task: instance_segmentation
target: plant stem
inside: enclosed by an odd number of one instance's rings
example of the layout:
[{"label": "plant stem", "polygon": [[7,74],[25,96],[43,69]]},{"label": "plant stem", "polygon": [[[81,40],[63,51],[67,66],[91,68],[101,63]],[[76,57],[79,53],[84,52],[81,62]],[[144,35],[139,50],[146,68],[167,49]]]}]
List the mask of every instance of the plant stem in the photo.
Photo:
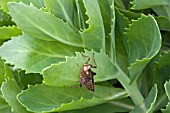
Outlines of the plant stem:
[{"label": "plant stem", "polygon": [[141,105],[143,103],[144,99],[141,93],[138,88],[137,83],[135,82],[131,84],[128,83],[130,83],[130,79],[129,78],[122,70],[119,66],[117,66],[118,72],[119,70],[119,75],[118,79],[120,83],[121,83],[128,93],[131,98],[135,104],[136,105]]}]

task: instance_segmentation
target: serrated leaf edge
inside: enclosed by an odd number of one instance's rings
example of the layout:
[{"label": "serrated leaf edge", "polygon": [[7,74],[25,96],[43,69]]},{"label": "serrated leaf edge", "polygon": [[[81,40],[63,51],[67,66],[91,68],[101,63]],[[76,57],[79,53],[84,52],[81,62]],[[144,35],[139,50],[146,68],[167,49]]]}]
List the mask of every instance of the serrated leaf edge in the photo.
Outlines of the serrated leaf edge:
[{"label": "serrated leaf edge", "polygon": [[[104,101],[105,102],[99,103],[101,104],[109,101],[107,99],[99,98],[98,98],[94,96],[91,98],[87,98],[81,97],[77,100],[73,100],[67,103],[62,103],[60,107],[51,109],[52,110],[46,111],[40,111],[43,113],[57,111],[63,111],[59,109],[63,109],[61,108],[66,105],[73,104],[74,102],[78,102],[84,100],[93,101],[95,99],[100,99]],[[19,99],[20,93],[21,95],[24,91],[25,92],[30,89],[34,87],[39,86],[39,84],[34,85],[36,86],[30,85],[28,85],[28,89],[24,90],[23,90],[18,94],[16,98],[17,98],[17,99],[20,103],[21,105],[25,107],[28,111],[33,112],[35,111],[33,111],[23,104],[22,103]]]},{"label": "serrated leaf edge", "polygon": [[[39,9],[36,7],[31,3],[29,4],[31,5],[28,5],[24,4],[21,0],[19,3],[13,2],[8,2],[8,6],[10,3],[14,3],[20,5],[24,5],[24,7],[26,7],[33,8],[33,9],[38,11],[41,12],[42,12],[53,17],[59,21],[60,22],[67,26],[68,26],[69,23],[68,22],[64,22],[64,20],[57,17],[53,14],[48,11],[47,12],[42,9],[43,8]],[[79,37],[80,38],[81,38],[82,42],[82,44],[78,44],[70,42],[68,43],[68,42],[60,38],[53,38],[56,36],[49,34],[51,35],[47,34],[54,40],[57,40],[58,41],[71,46],[80,47],[84,48],[85,47],[83,43],[82,37],[80,35],[80,34],[70,27],[70,29],[72,29]],[[72,44],[70,45],[69,43],[70,43]],[[9,14],[11,13],[10,11]],[[13,19],[12,20],[15,22]]]}]

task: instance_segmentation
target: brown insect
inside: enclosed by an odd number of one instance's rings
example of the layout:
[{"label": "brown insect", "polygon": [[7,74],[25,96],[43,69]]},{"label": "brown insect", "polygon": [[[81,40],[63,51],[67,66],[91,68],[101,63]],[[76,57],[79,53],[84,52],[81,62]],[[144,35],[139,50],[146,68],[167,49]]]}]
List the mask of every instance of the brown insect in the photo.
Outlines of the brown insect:
[{"label": "brown insect", "polygon": [[91,68],[97,68],[96,62],[94,58],[94,52],[93,55],[94,66],[93,67],[90,63],[89,65],[90,57],[88,56],[86,56],[81,53],[83,57],[87,57],[88,59],[82,67],[81,69],[80,76],[80,87],[83,85],[85,88],[89,90],[94,92],[94,80],[93,76],[97,75],[96,74],[96,73],[91,70]]}]

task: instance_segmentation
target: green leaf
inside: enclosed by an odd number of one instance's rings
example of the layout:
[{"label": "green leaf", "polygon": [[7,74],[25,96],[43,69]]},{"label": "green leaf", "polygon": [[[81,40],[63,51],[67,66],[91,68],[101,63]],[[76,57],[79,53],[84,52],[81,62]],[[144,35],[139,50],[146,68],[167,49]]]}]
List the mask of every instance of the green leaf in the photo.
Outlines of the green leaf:
[{"label": "green leaf", "polygon": [[[32,5],[30,6],[28,6],[20,2],[21,3],[11,3],[7,4],[9,5],[10,14],[12,17],[14,21],[19,27],[23,31],[29,35],[33,37],[48,41],[54,41],[56,40],[68,45],[80,47],[84,47],[82,40],[82,39],[79,34],[80,33],[77,33],[66,23],[62,20],[57,18],[53,15],[48,12],[38,9]],[[22,13],[22,18],[21,16]]]},{"label": "green leaf", "polygon": [[78,28],[80,29],[78,30],[83,30],[88,27],[87,23],[85,22],[88,20],[88,16],[86,14],[86,10],[84,6],[83,0],[75,0],[77,10],[77,14],[73,15],[75,16],[75,18],[74,22],[77,27]]},{"label": "green leaf", "polygon": [[123,90],[114,88],[112,87],[96,85],[96,91],[94,92],[89,91],[83,88],[59,87],[52,87],[48,86],[41,84],[43,85],[37,85],[33,87],[28,87],[30,88],[26,90],[19,94],[18,97],[19,101],[30,111],[37,112],[48,112],[61,111],[77,109],[84,108],[100,104],[107,102],[110,100],[114,100],[116,99],[125,97],[127,93]]},{"label": "green leaf", "polygon": [[18,69],[19,68],[27,71],[25,72],[27,73],[41,73],[41,72],[45,67],[49,66],[53,63],[58,63],[65,60],[65,56],[73,56],[75,55],[75,51],[80,51],[83,49],[66,45],[57,41],[45,41],[27,36],[28,35],[24,35],[13,38],[11,40],[3,44],[0,48],[0,54],[2,57],[2,58],[6,60],[6,63],[10,63],[10,64],[14,65],[14,69]]},{"label": "green leaf", "polygon": [[11,39],[12,35],[13,36],[21,35],[22,32],[16,27],[18,26],[7,26],[9,27],[3,26],[5,27],[0,27],[0,39],[4,40],[9,39]]},{"label": "green leaf", "polygon": [[129,112],[132,113],[153,113],[154,108],[156,101],[158,92],[157,85],[155,85],[151,90],[147,98],[146,97],[142,105],[138,106],[135,107],[133,111]]},{"label": "green leaf", "polygon": [[28,87],[28,85],[32,85],[41,84],[42,83],[42,79],[43,79],[42,75],[41,75],[37,73],[35,73],[25,74],[25,71],[15,71],[14,73],[13,71],[13,75],[15,79],[15,80],[20,88],[23,89],[27,89]]},{"label": "green leaf", "polygon": [[[151,15],[147,16],[142,15],[138,20],[133,20],[126,32],[126,35],[128,39],[128,56],[130,67],[128,68],[129,70],[130,75],[131,83],[137,79],[149,61],[157,54],[160,49],[161,45],[161,37],[159,29],[157,24],[155,20]],[[136,30],[137,29],[139,30]]]},{"label": "green leaf", "polygon": [[75,0],[45,0],[45,3],[48,9],[54,14],[55,14],[55,16],[65,20],[65,21],[69,22],[69,23],[74,29],[74,13],[76,13],[75,10]]},{"label": "green leaf", "polygon": [[[170,81],[166,81],[165,85],[164,83],[165,90],[169,100],[170,102]],[[162,109],[162,112],[165,113],[169,113],[170,111],[170,103],[168,101],[168,105],[167,103],[166,109]]]},{"label": "green leaf", "polygon": [[89,28],[86,29],[81,32],[81,35],[83,38],[84,43],[88,49],[92,49],[98,52],[102,49],[104,52],[105,50],[105,33],[104,29],[103,22],[101,14],[99,5],[97,0],[90,1],[88,0],[83,0],[84,4],[85,7],[87,11],[87,15],[89,18],[86,22],[88,25],[89,23]]},{"label": "green leaf", "polygon": [[133,5],[132,9],[136,9],[136,10],[150,8],[157,6],[163,5],[167,5],[169,2],[169,0],[155,0],[157,1],[153,0],[133,0],[132,5],[133,3]]},{"label": "green leaf", "polygon": [[134,106],[131,100],[127,98],[123,98],[123,99],[113,101],[99,105],[83,109],[78,110],[74,110],[70,111],[60,112],[61,113],[116,113],[120,112],[121,113],[126,112],[130,112],[133,108]]},{"label": "green leaf", "polygon": [[4,26],[13,25],[15,23],[13,22],[12,21],[10,15],[6,13],[1,9],[0,10],[0,27]]},{"label": "green leaf", "polygon": [[3,60],[0,59],[0,86],[4,80],[5,70],[4,64]]},{"label": "green leaf", "polygon": [[[170,66],[170,60],[169,62],[170,55],[170,51],[166,52],[162,52],[162,53],[157,55],[155,59],[147,66],[144,72],[144,76],[143,74],[144,80],[143,79],[142,84],[143,88],[144,88],[142,92],[145,92],[144,95],[147,95],[152,85],[157,84],[158,84],[158,89],[159,91],[157,101],[155,107],[156,110],[160,110],[159,109],[164,107],[167,103],[168,101],[164,88],[164,84],[168,79],[169,81],[170,75],[169,76],[170,70],[169,71]],[[151,76],[148,76],[149,75]]]},{"label": "green leaf", "polygon": [[157,20],[160,30],[169,31],[170,31],[170,21],[167,17],[163,16],[158,16],[160,17],[155,17],[156,21]]},{"label": "green leaf", "polygon": [[22,1],[24,3],[28,5],[31,3],[35,4],[33,5],[39,8],[41,8],[46,5],[44,5],[44,0],[1,0],[0,2],[1,10],[2,8],[5,12],[9,12],[7,4],[9,3],[7,2],[18,2]]},{"label": "green leaf", "polygon": [[10,80],[7,81],[2,84],[1,90],[3,95],[5,99],[9,104],[12,108],[12,111],[18,113],[22,113],[20,112],[25,113],[29,113],[18,101],[16,97],[18,94],[19,93],[21,92],[20,88],[19,88],[15,82],[16,81]]},{"label": "green leaf", "polygon": [[165,90],[169,100],[170,100],[170,81],[167,82],[167,80],[165,84],[164,83]]},{"label": "green leaf", "polygon": [[105,41],[106,51],[107,55],[111,58],[112,61],[115,61],[115,49],[114,47],[115,43],[114,45],[115,39],[115,17],[114,6],[114,2],[111,0],[98,0],[98,1],[100,8],[101,13],[103,21],[105,33]]},{"label": "green leaf", "polygon": [[166,109],[162,109],[162,111],[161,109],[162,113],[170,113],[170,103],[168,103],[166,107]]},{"label": "green leaf", "polygon": [[127,46],[127,39],[124,34],[125,30],[125,28],[127,28],[130,23],[130,21],[125,17],[124,16],[118,9],[119,8],[115,8],[116,19],[115,28],[115,38],[116,36],[115,41],[116,57],[116,61],[120,68],[127,74],[128,74],[128,68],[127,70],[128,65],[128,61],[127,50],[128,49]]},{"label": "green leaf", "polygon": [[[67,57],[67,61],[59,64],[51,64],[53,65],[49,67],[44,70],[43,71],[44,83],[51,86],[69,86],[78,85],[79,83],[80,69],[87,60],[87,57],[84,57],[79,53],[78,52],[76,57]],[[108,80],[113,79],[118,77],[118,71],[114,64],[111,61],[102,50],[100,53],[89,51],[87,51],[83,54],[90,56],[92,58],[92,54],[93,52],[94,54],[94,59],[96,60],[97,68],[92,70],[98,74],[94,76],[94,80],[95,82],[99,82]],[[93,60],[91,59],[90,65],[94,63]],[[77,66],[78,64],[79,66],[79,67]]]},{"label": "green leaf", "polygon": [[3,113],[12,113],[11,108],[5,100],[2,94],[1,95],[1,90],[0,93],[0,112]]}]

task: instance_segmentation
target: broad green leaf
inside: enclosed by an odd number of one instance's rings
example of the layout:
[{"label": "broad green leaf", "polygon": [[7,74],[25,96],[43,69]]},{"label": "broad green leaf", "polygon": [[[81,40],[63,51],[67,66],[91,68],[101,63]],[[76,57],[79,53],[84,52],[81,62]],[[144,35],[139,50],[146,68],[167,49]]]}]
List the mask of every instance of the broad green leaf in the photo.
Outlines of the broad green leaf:
[{"label": "broad green leaf", "polygon": [[155,19],[151,16],[152,15],[146,16],[142,15],[138,20],[133,20],[126,32],[126,35],[128,39],[128,57],[130,66],[128,67],[130,75],[131,83],[138,78],[140,74],[143,70],[149,61],[157,54],[160,49],[161,45],[161,37],[159,29]]},{"label": "broad green leaf", "polygon": [[147,98],[146,97],[142,105],[138,106],[135,107],[133,111],[129,112],[132,113],[153,113],[154,108],[156,101],[158,92],[157,85],[155,85],[151,90]]},{"label": "broad green leaf", "polygon": [[75,55],[75,51],[80,51],[83,49],[66,45],[57,41],[46,41],[30,37],[26,35],[22,35],[14,38],[11,40],[3,44],[0,48],[0,56],[3,56],[1,57],[7,61],[5,62],[14,65],[15,70],[16,69],[20,68],[21,69],[26,70],[26,73],[41,73],[41,72],[45,67],[49,66],[53,63],[58,63],[62,61],[65,61],[65,56],[73,56]]},{"label": "broad green leaf", "polygon": [[105,33],[103,24],[103,20],[101,14],[100,8],[97,0],[83,0],[84,4],[85,7],[87,11],[87,15],[89,18],[86,22],[88,25],[89,23],[89,28],[86,29],[81,32],[81,35],[83,39],[85,45],[88,49],[92,49],[98,52],[102,49],[104,52],[105,50]]},{"label": "broad green leaf", "polygon": [[4,64],[3,60],[0,59],[0,86],[4,80],[5,70]]},{"label": "broad green leaf", "polygon": [[[66,62],[65,62],[58,64],[51,64],[53,65],[49,67],[44,70],[43,71],[44,82],[46,85],[55,86],[68,86],[79,85],[79,83],[80,69],[87,60],[87,57],[84,57],[79,53],[78,52],[76,57],[67,57]],[[108,80],[113,79],[118,77],[118,71],[114,64],[111,61],[107,55],[102,51],[99,53],[90,51],[86,51],[84,54],[89,56],[91,57],[91,61],[90,64],[94,65],[93,59],[92,57],[92,53],[94,53],[94,58],[96,62],[97,66],[97,68],[92,70],[98,74],[94,76],[94,80],[95,82],[99,82]]]},{"label": "broad green leaf", "polygon": [[8,5],[7,7],[8,2],[18,2],[22,1],[24,3],[29,5],[31,3],[35,4],[33,5],[39,8],[42,8],[44,5],[44,0],[1,0],[0,2],[1,10],[2,8],[5,12],[9,12]]},{"label": "broad green leaf", "polygon": [[168,17],[168,15],[165,7],[167,6],[164,5],[160,5],[162,6],[153,7],[152,10],[159,16],[163,16]]},{"label": "broad green leaf", "polygon": [[12,113],[11,108],[5,100],[2,94],[1,95],[1,90],[0,92],[0,113]]},{"label": "broad green leaf", "polygon": [[1,90],[3,95],[5,99],[12,108],[12,111],[16,113],[22,113],[20,112],[25,113],[29,113],[18,101],[16,97],[18,94],[19,93],[21,92],[20,88],[19,88],[15,82],[16,81],[10,80],[5,82],[2,84]]},{"label": "broad green leaf", "polygon": [[[83,29],[88,28],[88,24],[85,22],[88,20],[88,16],[86,14],[86,10],[84,6],[83,0],[75,0],[77,12],[77,16],[75,13],[74,17],[75,16],[74,22],[75,24],[79,29],[80,30],[85,30]],[[79,20],[76,20],[77,19]]]},{"label": "broad green leaf", "polygon": [[100,8],[101,13],[103,21],[105,33],[105,38],[106,52],[108,56],[113,60],[111,61],[115,61],[115,49],[114,47],[115,43],[114,45],[115,39],[115,17],[114,6],[114,2],[111,0],[98,0],[98,1]]},{"label": "broad green leaf", "polygon": [[46,7],[45,6],[44,0],[15,0],[15,2],[20,2],[20,1],[28,5],[30,5],[31,2],[35,7],[40,8]]},{"label": "broad green leaf", "polygon": [[[82,40],[78,32],[77,34],[67,23],[66,24],[63,20],[59,19],[50,13],[36,8],[36,7],[32,5],[28,6],[20,2],[21,3],[9,3],[8,6],[9,6],[10,14],[12,17],[14,21],[19,27],[19,28],[27,34],[33,37],[44,40],[49,41],[56,41],[56,40],[68,45],[80,47],[84,47]],[[22,18],[21,16],[22,13]]]},{"label": "broad green leaf", "polygon": [[58,113],[116,113],[120,112],[121,113],[126,112],[130,112],[134,107],[134,106],[131,100],[127,98],[123,98],[123,99],[113,101],[99,105],[83,109],[77,110],[76,110],[61,112]]},{"label": "broad green leaf", "polygon": [[71,110],[75,109],[79,109],[88,107],[104,103],[109,101],[110,100],[114,100],[116,99],[125,97],[127,93],[123,90],[112,87],[96,85],[95,88],[96,89],[95,92],[92,92],[87,90],[83,88],[63,87],[54,87],[48,86],[41,84],[43,85],[37,85],[33,87],[29,87],[29,88],[18,95],[18,99],[29,111],[38,112],[49,112]]},{"label": "broad green leaf", "polygon": [[128,49],[127,46],[127,40],[124,34],[125,28],[128,27],[129,23],[130,25],[130,21],[121,13],[120,12],[116,7],[115,10],[116,17],[115,30],[115,41],[116,57],[116,61],[119,66],[127,75],[128,73],[128,68],[127,70],[128,64],[127,49]]},{"label": "broad green leaf", "polygon": [[[170,102],[170,81],[166,81],[165,85],[164,83],[165,90],[169,100]],[[170,103],[168,101],[168,105],[167,103],[166,109],[162,109],[162,112],[165,113],[169,113],[170,111]]]},{"label": "broad green leaf", "polygon": [[9,27],[3,26],[5,27],[0,27],[0,39],[4,40],[11,39],[12,35],[13,36],[21,35],[22,32],[16,27],[18,26],[7,26]]},{"label": "broad green leaf", "polygon": [[69,22],[69,23],[74,29],[74,13],[76,13],[75,10],[75,0],[45,0],[45,3],[48,9],[54,14],[55,14],[55,16],[65,20],[65,21]]},{"label": "broad green leaf", "polygon": [[170,31],[170,21],[167,17],[163,16],[158,16],[160,17],[155,17],[156,21],[157,20],[160,30],[169,31]]},{"label": "broad green leaf", "polygon": [[157,6],[164,5],[168,5],[169,4],[169,0],[133,0],[132,4],[133,4],[132,10],[133,9],[138,9],[136,10],[142,9],[151,8]]},{"label": "broad green leaf", "polygon": [[170,75],[169,76],[170,70],[169,71],[170,66],[170,60],[169,62],[170,55],[170,51],[166,52],[163,52],[155,57],[157,58],[153,60],[146,68],[144,72],[142,84],[143,89],[141,90],[145,90],[141,92],[145,92],[144,95],[147,95],[149,91],[149,90],[151,87],[151,85],[158,84],[158,92],[159,90],[157,101],[155,107],[156,110],[160,110],[159,109],[164,107],[167,103],[168,101],[164,88],[164,84],[168,79],[169,81]]}]

